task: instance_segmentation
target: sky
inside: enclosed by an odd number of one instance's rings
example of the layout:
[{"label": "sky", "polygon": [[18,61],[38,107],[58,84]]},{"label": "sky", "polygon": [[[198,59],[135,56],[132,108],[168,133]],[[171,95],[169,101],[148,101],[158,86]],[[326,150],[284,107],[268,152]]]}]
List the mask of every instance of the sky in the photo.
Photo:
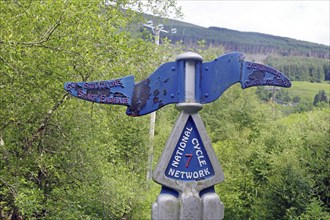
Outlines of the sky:
[{"label": "sky", "polygon": [[279,0],[275,1],[268,0],[260,1],[242,1],[234,0],[230,1],[220,0],[177,0],[177,5],[182,7],[182,11],[184,15],[182,21],[205,27],[213,26],[231,29],[239,31],[257,32],[311,42],[327,45],[330,46],[330,0],[316,0],[308,1],[304,0],[296,1]]}]

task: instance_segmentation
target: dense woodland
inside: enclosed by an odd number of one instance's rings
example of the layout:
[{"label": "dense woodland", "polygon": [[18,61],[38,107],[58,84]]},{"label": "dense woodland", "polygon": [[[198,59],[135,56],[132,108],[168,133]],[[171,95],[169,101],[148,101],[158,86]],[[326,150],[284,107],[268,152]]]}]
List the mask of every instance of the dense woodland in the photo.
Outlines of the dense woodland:
[{"label": "dense woodland", "polygon": [[[291,38],[275,36],[261,33],[249,32],[244,32],[217,27],[212,27],[206,28],[175,20],[168,19],[170,20],[162,22],[166,22],[165,28],[169,30],[176,27],[177,31],[175,34],[169,33],[163,35],[169,38],[174,42],[181,42],[186,45],[193,44],[197,44],[198,41],[205,40],[207,45],[216,46],[223,46],[226,51],[240,51],[245,53],[262,54],[278,54],[282,56],[294,56],[315,57],[325,59],[330,59],[329,51],[329,47],[325,45],[303,41],[297,40]],[[146,16],[146,18],[154,20],[155,17]]]},{"label": "dense woodland", "polygon": [[[126,117],[125,107],[95,104],[70,97],[62,87],[66,81],[88,81],[113,79],[133,74],[137,82],[152,73],[160,64],[174,60],[177,55],[188,50],[200,53],[206,62],[226,53],[226,48],[222,46],[212,47],[200,43],[193,47],[182,44],[171,44],[165,39],[159,47],[154,44],[152,37],[132,31],[132,26],[138,20],[144,21],[142,16],[134,11],[121,9],[133,7],[138,9],[143,1],[119,1],[115,4],[105,4],[101,1],[46,1],[0,1],[0,10],[2,17],[0,21],[0,213],[0,219],[150,219],[151,207],[160,191],[160,186],[145,178],[148,166],[149,116],[137,117]],[[200,112],[213,146],[224,171],[226,181],[214,187],[225,207],[225,219],[329,219],[330,141],[330,116],[329,99],[322,96],[322,92],[316,94],[318,102],[310,108],[300,108],[289,113],[283,111],[286,107],[278,104],[269,99],[262,100],[257,88],[242,90],[239,85],[234,85],[224,93],[220,99],[205,106]],[[153,166],[157,161],[179,113],[173,106],[166,106],[157,112]],[[145,3],[149,10],[158,15],[163,16],[176,9],[174,1],[168,0],[161,3]],[[294,59],[284,58],[277,62],[275,58],[266,61],[286,72],[281,62],[300,68]],[[325,81],[329,75],[323,73],[324,79],[305,73],[301,76],[297,73],[289,74],[297,80]],[[311,64],[317,68],[330,69],[321,60]]]},{"label": "dense woodland", "polygon": [[297,81],[304,81],[315,82],[330,81],[330,66],[329,59],[308,58],[304,57],[277,57],[273,56],[266,59],[265,63],[270,66],[274,67],[282,72],[285,72],[288,77],[292,80]]}]

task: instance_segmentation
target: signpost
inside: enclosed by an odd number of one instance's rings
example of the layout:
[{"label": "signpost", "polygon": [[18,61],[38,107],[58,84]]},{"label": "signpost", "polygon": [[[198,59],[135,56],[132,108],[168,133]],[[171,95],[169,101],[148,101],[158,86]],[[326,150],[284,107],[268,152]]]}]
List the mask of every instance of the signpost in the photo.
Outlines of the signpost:
[{"label": "signpost", "polygon": [[126,114],[130,116],[142,116],[155,111],[168,104],[175,103],[177,108],[181,113],[167,142],[161,157],[153,173],[153,180],[162,185],[162,190],[152,208],[152,219],[223,219],[224,213],[224,207],[219,197],[215,192],[214,186],[224,180],[223,172],[215,154],[203,123],[198,113],[202,108],[204,104],[212,102],[219,98],[223,93],[227,89],[232,85],[239,82],[243,89],[253,86],[267,85],[285,87],[290,87],[291,83],[284,74],[270,67],[260,64],[244,61],[244,56],[239,53],[230,53],[217,58],[211,62],[202,63],[202,57],[196,53],[188,52],[178,56],[176,61],[163,64],[147,78],[138,83],[134,84],[134,76],[129,76],[118,79],[94,82],[67,82],[64,87],[70,94],[78,98],[97,103],[123,105],[127,106]]}]

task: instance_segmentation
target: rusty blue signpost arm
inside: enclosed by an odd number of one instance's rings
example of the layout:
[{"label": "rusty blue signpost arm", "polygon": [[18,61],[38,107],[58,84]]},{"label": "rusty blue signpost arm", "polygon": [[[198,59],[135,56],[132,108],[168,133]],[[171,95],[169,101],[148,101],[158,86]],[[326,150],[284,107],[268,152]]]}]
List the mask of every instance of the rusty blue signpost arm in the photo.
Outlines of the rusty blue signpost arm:
[{"label": "rusty blue signpost arm", "polygon": [[[130,116],[143,116],[159,109],[166,105],[174,103],[184,103],[186,97],[185,88],[191,84],[185,84],[185,75],[183,74],[187,68],[185,60],[178,59],[176,62],[171,62],[161,65],[157,70],[144,80],[134,84],[134,76],[129,76],[117,79],[92,82],[67,82],[64,87],[72,96],[89,101],[104,104],[124,105],[128,107],[126,113]],[[211,62],[202,63],[202,60],[196,60],[195,67],[194,85],[195,89],[194,101],[198,103],[204,104],[212,102],[219,98],[229,87],[236,83],[241,83],[243,89],[253,86],[269,85],[272,86],[291,87],[291,83],[284,74],[270,67],[261,64],[244,61],[244,56],[240,53],[230,53],[219,57]]]},{"label": "rusty blue signpost arm", "polygon": [[282,73],[270,67],[260,64],[249,62],[244,62],[244,55],[240,53],[230,53],[225,55],[218,58],[211,62],[203,63],[202,66],[201,72],[200,103],[204,104],[207,103],[212,102],[219,98],[223,93],[226,90],[232,85],[239,82],[243,89],[253,86],[259,86],[266,85],[273,86],[290,87],[291,84],[287,77]]}]

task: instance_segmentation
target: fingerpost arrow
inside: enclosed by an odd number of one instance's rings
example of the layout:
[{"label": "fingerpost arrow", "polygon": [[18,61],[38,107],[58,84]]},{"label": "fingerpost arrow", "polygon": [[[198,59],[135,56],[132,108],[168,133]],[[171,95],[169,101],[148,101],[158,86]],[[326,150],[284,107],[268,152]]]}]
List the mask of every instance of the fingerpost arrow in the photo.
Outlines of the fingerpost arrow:
[{"label": "fingerpost arrow", "polygon": [[148,77],[140,82],[134,84],[134,76],[129,76],[117,79],[92,82],[69,82],[65,84],[64,88],[72,95],[78,98],[93,102],[104,104],[124,105],[128,107],[126,113],[130,116],[141,116],[155,111],[168,104],[185,102],[185,98],[189,99],[194,96],[195,102],[203,104],[212,102],[219,98],[231,85],[240,82],[243,89],[253,86],[269,85],[270,86],[290,87],[291,83],[284,74],[270,67],[260,64],[244,61],[244,56],[240,53],[230,53],[219,57],[211,62],[202,63],[200,59],[195,65],[196,72],[193,84],[195,85],[195,94],[185,94],[185,88],[192,84],[185,85],[185,77],[184,73],[186,60],[185,55],[179,55],[176,62],[171,62],[163,64],[153,73]]}]

